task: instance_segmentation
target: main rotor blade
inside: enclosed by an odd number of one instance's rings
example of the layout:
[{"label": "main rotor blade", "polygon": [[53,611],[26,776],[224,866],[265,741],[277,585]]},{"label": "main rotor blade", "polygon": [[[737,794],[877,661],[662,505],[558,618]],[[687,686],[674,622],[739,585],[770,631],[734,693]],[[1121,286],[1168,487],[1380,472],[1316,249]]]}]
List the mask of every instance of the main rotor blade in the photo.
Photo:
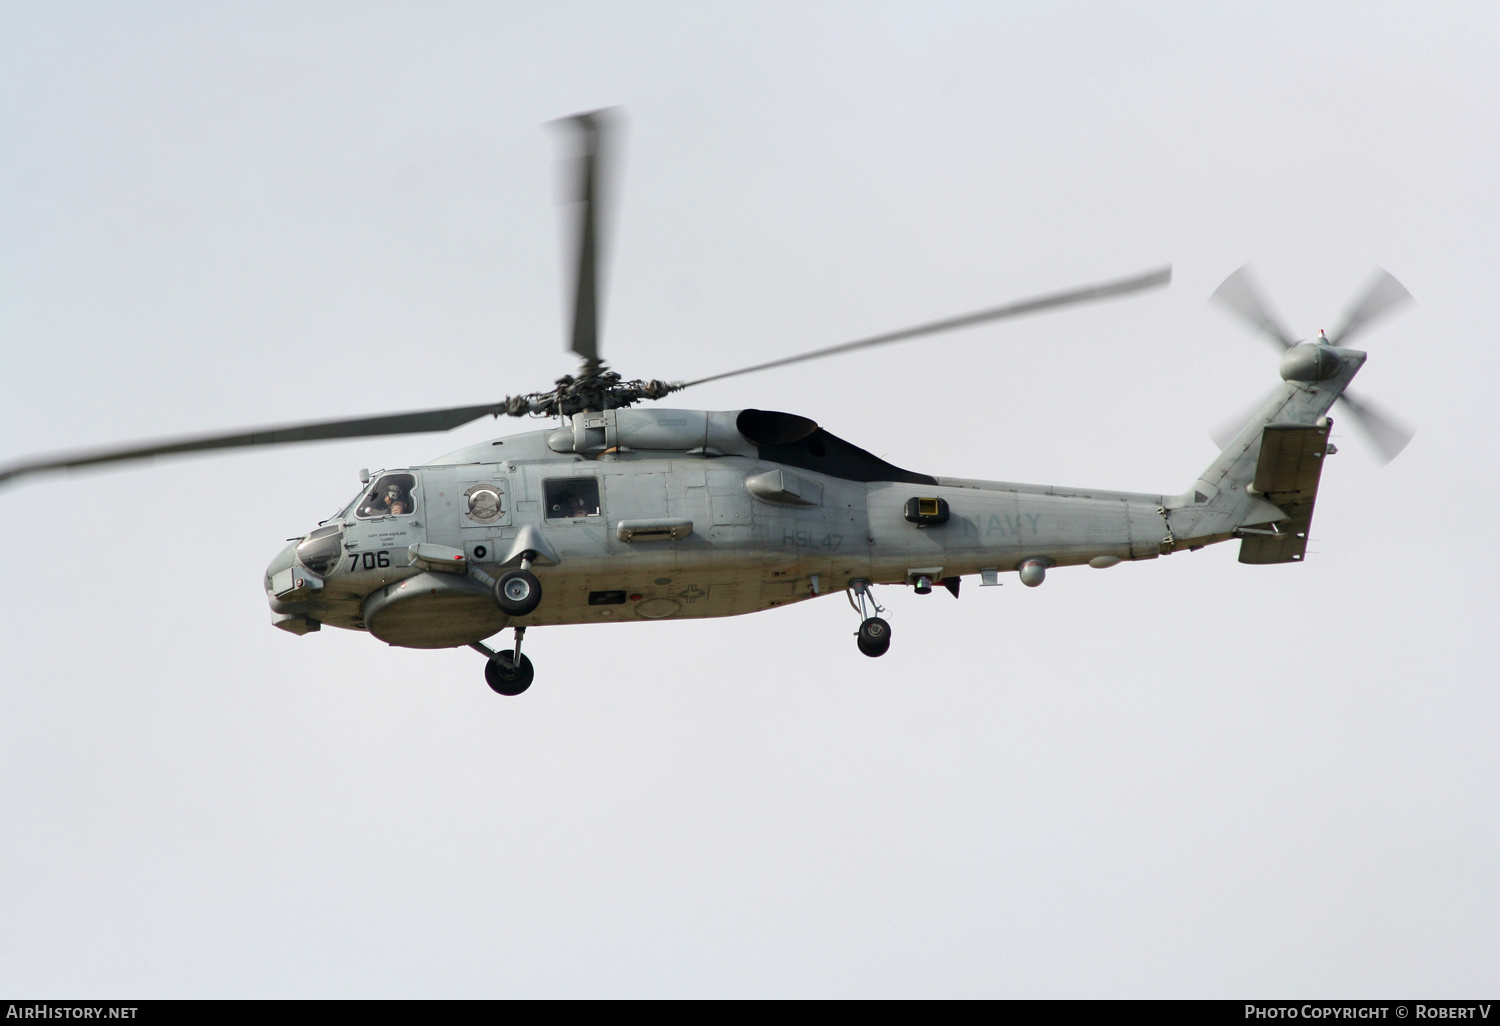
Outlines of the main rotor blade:
[{"label": "main rotor blade", "polygon": [[855,350],[953,330],[1048,309],[1099,300],[1168,284],[1172,278],[1169,267],[1135,277],[1037,297],[961,316],[837,345],[714,375],[682,384],[679,388],[685,388],[730,377],[835,355]]},{"label": "main rotor blade", "polygon": [[1210,297],[1237,313],[1255,328],[1268,336],[1286,349],[1296,345],[1297,341],[1283,325],[1260,294],[1247,263],[1225,279]]},{"label": "main rotor blade", "polygon": [[605,159],[602,135],[611,115],[609,109],[575,115],[557,122],[577,128],[582,150],[575,162],[578,177],[567,202],[581,206],[576,219],[574,298],[570,348],[588,363],[597,363],[599,359],[600,281],[600,224],[603,201],[603,166]]},{"label": "main rotor blade", "polygon": [[0,468],[0,485],[27,474],[107,463],[120,462],[164,455],[238,447],[278,445],[301,442],[448,430],[487,415],[498,416],[506,411],[502,404],[480,405],[293,425],[226,434],[197,436],[145,445],[79,452]]},{"label": "main rotor blade", "polygon": [[1346,315],[1344,324],[1328,338],[1333,345],[1346,345],[1351,337],[1395,307],[1414,300],[1407,289],[1396,279],[1382,268],[1378,268],[1361,299],[1351,306]]},{"label": "main rotor blade", "polygon": [[1379,409],[1366,399],[1358,398],[1346,391],[1340,396],[1340,400],[1354,417],[1355,421],[1367,435],[1380,453],[1382,463],[1388,463],[1398,455],[1414,437],[1415,429],[1406,426],[1394,416]]}]

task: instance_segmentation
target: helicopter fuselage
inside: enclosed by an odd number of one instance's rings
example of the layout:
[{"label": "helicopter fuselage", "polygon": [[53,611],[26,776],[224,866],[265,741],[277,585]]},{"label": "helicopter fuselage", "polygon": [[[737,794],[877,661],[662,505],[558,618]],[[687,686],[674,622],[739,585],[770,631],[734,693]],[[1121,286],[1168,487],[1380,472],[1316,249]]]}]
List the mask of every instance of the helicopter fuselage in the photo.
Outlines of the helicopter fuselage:
[{"label": "helicopter fuselage", "polygon": [[[979,574],[987,584],[1030,563],[1034,569],[1154,558],[1171,547],[1163,496],[932,477],[898,469],[797,417],[751,410],[726,413],[652,409],[578,415],[571,425],[471,445],[425,465],[373,475],[356,501],[303,542],[289,546],[267,570],[266,585],[277,625],[299,634],[323,624],[369,632],[394,645],[423,648],[470,644],[510,627],[740,615],[839,592],[855,581],[925,587]],[[539,607],[521,618],[504,615],[479,580],[527,560],[545,594]],[[447,567],[432,553],[452,553]]]}]

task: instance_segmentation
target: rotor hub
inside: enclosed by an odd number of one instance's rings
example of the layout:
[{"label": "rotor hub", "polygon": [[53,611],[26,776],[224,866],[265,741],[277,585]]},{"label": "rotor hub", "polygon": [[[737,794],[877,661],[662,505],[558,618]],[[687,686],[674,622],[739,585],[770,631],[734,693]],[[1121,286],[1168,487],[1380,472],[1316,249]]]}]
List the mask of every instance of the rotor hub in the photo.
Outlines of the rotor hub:
[{"label": "rotor hub", "polygon": [[660,399],[682,388],[683,384],[665,382],[656,379],[623,381],[619,373],[608,369],[602,360],[586,360],[578,376],[566,375],[556,380],[554,389],[543,393],[534,393],[506,398],[501,405],[504,412],[513,416],[533,415],[570,417],[578,413],[623,408],[642,401]]},{"label": "rotor hub", "polygon": [[1287,350],[1280,363],[1280,375],[1285,381],[1308,382],[1325,381],[1341,373],[1345,365],[1342,357],[1337,348],[1323,341],[1298,344]]}]

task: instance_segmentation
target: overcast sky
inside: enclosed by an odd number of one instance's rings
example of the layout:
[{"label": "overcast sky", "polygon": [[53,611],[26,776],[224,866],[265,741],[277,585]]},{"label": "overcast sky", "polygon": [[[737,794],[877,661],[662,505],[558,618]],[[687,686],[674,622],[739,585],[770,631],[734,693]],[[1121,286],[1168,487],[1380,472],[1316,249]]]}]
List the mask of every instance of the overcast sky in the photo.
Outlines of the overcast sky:
[{"label": "overcast sky", "polygon": [[260,576],[275,552],[353,497],[360,467],[400,467],[530,424],[486,421],[448,434],[295,447],[32,480],[0,491],[6,567],[0,647],[0,992],[33,996],[1476,996],[1500,984],[1496,484],[1500,13],[1494,4],[734,3],[0,4],[0,463],[42,451],[235,427],[497,400],[573,370],[564,342],[554,118],[610,104],[624,108],[603,350],[626,375],[682,379],[1173,262],[1170,290],[698,388],[668,405],[793,410],[905,468],[958,476],[1177,493],[1215,456],[1207,431],[1278,381],[1273,349],[1204,301],[1225,275],[1250,260],[1294,332],[1328,329],[1377,263],[1402,280],[1419,303],[1367,334],[1358,388],[1420,429],[1389,467],[1341,420],[1304,565],[1241,566],[1233,544],[1116,568],[1055,571],[1041,588],[964,589],[962,600],[884,587],[895,644],[879,661],[855,651],[856,618],[839,596],[740,619],[538,629],[527,638],[537,684],[513,701],[490,693],[473,651],[410,652],[332,628],[300,639],[272,628]]}]

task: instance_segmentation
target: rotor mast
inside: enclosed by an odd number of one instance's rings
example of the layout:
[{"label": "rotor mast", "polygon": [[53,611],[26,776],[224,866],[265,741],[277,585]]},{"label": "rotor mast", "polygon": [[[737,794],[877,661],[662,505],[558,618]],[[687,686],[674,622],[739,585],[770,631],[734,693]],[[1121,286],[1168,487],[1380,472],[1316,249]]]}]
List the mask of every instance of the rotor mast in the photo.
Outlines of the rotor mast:
[{"label": "rotor mast", "polygon": [[579,149],[569,169],[565,202],[573,214],[573,274],[572,319],[568,348],[581,358],[579,373],[558,378],[552,391],[508,398],[504,402],[505,412],[518,416],[527,414],[564,416],[622,408],[643,400],[660,399],[681,386],[657,380],[624,381],[619,373],[609,369],[600,355],[603,259],[609,158],[606,127],[616,118],[612,107],[576,115],[553,122],[573,132]]}]

